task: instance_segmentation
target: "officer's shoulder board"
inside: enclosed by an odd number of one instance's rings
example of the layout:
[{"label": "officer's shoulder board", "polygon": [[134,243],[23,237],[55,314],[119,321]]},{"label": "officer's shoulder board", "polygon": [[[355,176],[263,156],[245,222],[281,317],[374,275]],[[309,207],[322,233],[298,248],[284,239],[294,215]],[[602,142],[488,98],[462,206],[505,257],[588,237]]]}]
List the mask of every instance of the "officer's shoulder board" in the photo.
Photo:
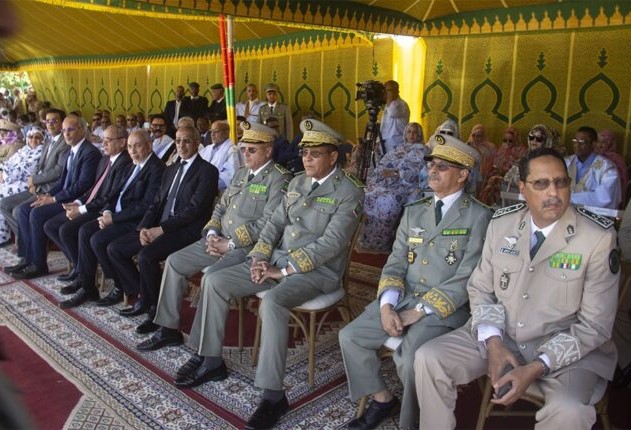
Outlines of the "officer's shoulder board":
[{"label": "officer's shoulder board", "polygon": [[344,171],[346,176],[353,184],[359,188],[363,188],[365,187],[364,183],[351,173],[347,171]]},{"label": "officer's shoulder board", "polygon": [[511,213],[517,212],[521,210],[527,206],[523,203],[518,203],[513,205],[496,210],[491,219],[495,219]]},{"label": "officer's shoulder board", "polygon": [[493,210],[491,207],[480,201],[474,197],[473,196],[469,196],[470,200],[482,207],[491,211]]},{"label": "officer's shoulder board", "polygon": [[283,166],[279,164],[275,164],[275,168],[282,174],[290,174],[292,173]]},{"label": "officer's shoulder board", "polygon": [[298,172],[293,175],[296,177],[306,174],[305,173],[304,169],[303,171]]},{"label": "officer's shoulder board", "polygon": [[611,228],[614,224],[614,222],[608,218],[594,213],[586,209],[581,207],[577,207],[576,209],[580,214],[589,219],[598,225],[605,229]]},{"label": "officer's shoulder board", "polygon": [[431,201],[433,197],[429,196],[424,198],[407,203],[403,206],[409,207],[410,206],[415,206],[417,205],[431,202]]}]

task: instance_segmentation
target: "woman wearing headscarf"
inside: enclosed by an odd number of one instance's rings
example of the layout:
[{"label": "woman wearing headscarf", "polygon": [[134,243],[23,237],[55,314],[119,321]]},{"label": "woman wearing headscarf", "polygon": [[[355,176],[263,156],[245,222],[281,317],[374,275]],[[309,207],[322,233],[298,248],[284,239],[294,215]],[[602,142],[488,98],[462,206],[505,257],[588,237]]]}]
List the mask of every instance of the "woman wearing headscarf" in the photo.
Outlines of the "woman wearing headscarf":
[{"label": "woman wearing headscarf", "polygon": [[475,148],[481,154],[482,160],[480,166],[480,172],[481,176],[477,181],[482,182],[490,176],[493,166],[493,162],[496,151],[496,148],[494,144],[488,140],[488,136],[485,127],[481,124],[476,124],[471,131],[467,144]]},{"label": "woman wearing headscarf", "polygon": [[[38,126],[32,126],[27,133],[27,143],[14,154],[0,164],[0,199],[28,190],[27,178],[33,174],[35,170],[42,151],[42,145],[45,137],[45,133],[44,129]],[[10,243],[11,234],[3,215],[0,213],[0,246]]]},{"label": "woman wearing headscarf", "polygon": [[603,129],[598,134],[598,141],[595,148],[595,152],[606,157],[614,163],[618,172],[622,193],[622,203],[626,208],[626,203],[628,179],[628,174],[624,158],[617,151],[617,143],[615,134],[611,130]]},{"label": "woman wearing headscarf", "polygon": [[4,161],[17,152],[24,144],[21,127],[17,124],[5,119],[0,119],[0,162]]},{"label": "woman wearing headscarf", "polygon": [[386,153],[368,177],[364,203],[364,219],[361,235],[357,244],[357,249],[362,252],[390,253],[403,206],[407,203],[423,197],[423,191],[427,186],[427,171],[424,157],[429,153],[429,149],[425,146],[421,125],[417,123],[409,123],[404,130],[405,143]]}]

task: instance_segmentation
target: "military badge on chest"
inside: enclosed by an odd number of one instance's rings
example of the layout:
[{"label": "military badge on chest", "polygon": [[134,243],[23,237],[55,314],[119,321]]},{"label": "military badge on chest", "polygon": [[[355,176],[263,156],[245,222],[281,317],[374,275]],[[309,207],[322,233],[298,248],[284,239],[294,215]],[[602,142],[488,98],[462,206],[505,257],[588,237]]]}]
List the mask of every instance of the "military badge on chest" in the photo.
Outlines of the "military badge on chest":
[{"label": "military badge on chest", "polygon": [[510,280],[510,275],[507,273],[502,273],[502,274],[500,277],[500,287],[502,290],[506,290],[508,287]]},{"label": "military badge on chest", "polygon": [[514,249],[518,240],[518,236],[506,236],[504,238],[506,242],[505,246],[500,247],[500,252],[506,254],[514,256],[518,256],[520,252]]},{"label": "military badge on chest", "polygon": [[456,263],[458,261],[455,252],[457,250],[458,244],[457,240],[453,240],[450,246],[450,250],[445,259],[448,265],[452,265]]},{"label": "military badge on chest", "polygon": [[420,235],[426,231],[423,227],[410,227],[410,233],[408,239],[408,243],[409,249],[407,257],[408,260],[408,264],[412,264],[415,260],[416,255],[412,248],[419,245],[423,244],[424,238]]}]

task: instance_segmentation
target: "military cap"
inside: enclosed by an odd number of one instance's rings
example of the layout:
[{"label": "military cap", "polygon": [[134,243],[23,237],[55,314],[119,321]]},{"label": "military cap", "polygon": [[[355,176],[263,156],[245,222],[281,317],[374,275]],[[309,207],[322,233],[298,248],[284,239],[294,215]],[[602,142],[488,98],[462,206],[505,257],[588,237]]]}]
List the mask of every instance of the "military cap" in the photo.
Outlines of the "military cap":
[{"label": "military cap", "polygon": [[327,125],[317,120],[311,119],[301,121],[300,128],[303,134],[303,136],[299,144],[300,147],[313,147],[326,144],[338,146],[345,142],[344,137],[338,132]]},{"label": "military cap", "polygon": [[277,133],[274,129],[262,124],[254,122],[243,121],[240,126],[243,130],[243,135],[239,142],[248,143],[270,143],[274,141],[277,136]]},{"label": "military cap", "polygon": [[437,158],[463,166],[471,170],[477,162],[479,163],[481,159],[479,152],[474,148],[468,145],[457,138],[449,135],[438,134],[434,134],[427,143],[433,145],[433,149],[430,155],[423,157],[427,161]]},{"label": "military cap", "polygon": [[222,84],[220,83],[215,83],[217,84],[213,84],[210,88],[212,90],[223,90],[224,88]]},{"label": "military cap", "polygon": [[272,83],[268,83],[265,87],[265,92],[269,92],[272,91],[276,92],[280,92],[280,90],[278,86],[276,84]]},{"label": "military cap", "polygon": [[200,88],[200,87],[199,83],[195,82],[190,82],[189,85],[190,88],[194,87],[195,88]]},{"label": "military cap", "polygon": [[21,130],[20,126],[16,124],[4,119],[0,119],[0,130],[4,130],[11,131],[19,132]]}]

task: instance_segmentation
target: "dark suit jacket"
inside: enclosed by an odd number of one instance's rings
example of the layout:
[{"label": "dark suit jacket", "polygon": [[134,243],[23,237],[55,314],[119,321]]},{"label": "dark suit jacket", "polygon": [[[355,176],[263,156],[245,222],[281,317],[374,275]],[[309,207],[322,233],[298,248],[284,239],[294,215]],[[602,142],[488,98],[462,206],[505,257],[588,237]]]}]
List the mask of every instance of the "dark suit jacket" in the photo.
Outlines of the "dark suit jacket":
[{"label": "dark suit jacket", "polygon": [[139,224],[139,228],[151,228],[159,225],[165,233],[182,230],[198,235],[201,230],[212,214],[214,200],[218,193],[218,182],[219,174],[217,169],[198,155],[192,163],[181,182],[177,194],[174,206],[174,215],[160,223],[170,190],[179,168],[179,164],[174,164],[167,167],[163,174],[159,193]]},{"label": "dark suit jacket", "polygon": [[[62,174],[66,163],[66,159],[70,148],[66,143],[62,134],[56,143],[49,139],[42,147],[42,154],[38,162],[32,179],[37,191],[43,193],[47,192],[51,189]],[[51,148],[49,153],[49,148]]]},{"label": "dark suit jacket", "polygon": [[[167,127],[173,127],[173,124],[175,116],[175,112],[176,104],[175,100],[171,100],[166,103],[164,112],[167,118]],[[181,104],[178,119],[187,116],[191,116],[191,104],[190,98],[184,97]]]},{"label": "dark suit jacket", "polygon": [[109,210],[112,214],[112,219],[114,223],[140,220],[149,206],[150,206],[159,190],[161,177],[165,167],[164,163],[152,151],[147,161],[139,173],[122,195],[121,204],[122,210],[117,213],[115,211],[118,198],[125,184],[135,168],[133,163],[127,166],[126,170],[119,183],[116,192],[110,194],[108,201],[102,211]]},{"label": "dark suit jacket", "polygon": [[226,100],[224,96],[221,102],[212,101],[208,109],[208,117],[211,123],[217,120],[226,120],[227,118]]},{"label": "dark suit jacket", "polygon": [[[200,117],[204,117],[209,110],[209,102],[207,98],[203,96],[199,96],[198,98],[194,100],[189,96],[184,98],[187,99],[190,107],[190,116],[192,116],[195,121]],[[225,112],[225,100],[224,102],[224,119],[228,118]]]},{"label": "dark suit jacket", "polygon": [[56,202],[61,203],[73,201],[87,191],[95,181],[96,171],[101,155],[100,151],[90,142],[84,139],[75,156],[72,163],[71,176],[71,180],[67,188],[63,188],[68,172],[66,165],[59,180],[55,186],[49,190],[49,194],[55,197]]},{"label": "dark suit jacket", "polygon": [[103,182],[95,197],[90,203],[86,203],[96,183],[104,172],[110,160],[110,156],[106,155],[103,156],[98,166],[94,184],[79,200],[85,204],[88,212],[95,212],[100,210],[107,202],[111,194],[116,192],[127,168],[131,163],[131,158],[125,149],[118,157],[110,169],[107,176]]}]

